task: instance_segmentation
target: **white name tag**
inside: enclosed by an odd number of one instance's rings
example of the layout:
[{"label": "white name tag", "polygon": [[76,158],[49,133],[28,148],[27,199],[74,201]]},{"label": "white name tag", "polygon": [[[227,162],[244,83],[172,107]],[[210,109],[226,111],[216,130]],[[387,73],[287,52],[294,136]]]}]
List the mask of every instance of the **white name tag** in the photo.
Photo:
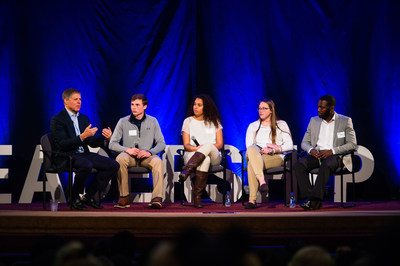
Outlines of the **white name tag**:
[{"label": "white name tag", "polygon": [[129,136],[137,136],[137,130],[129,130]]},{"label": "white name tag", "polygon": [[337,135],[338,138],[345,138],[345,132],[338,132]]}]

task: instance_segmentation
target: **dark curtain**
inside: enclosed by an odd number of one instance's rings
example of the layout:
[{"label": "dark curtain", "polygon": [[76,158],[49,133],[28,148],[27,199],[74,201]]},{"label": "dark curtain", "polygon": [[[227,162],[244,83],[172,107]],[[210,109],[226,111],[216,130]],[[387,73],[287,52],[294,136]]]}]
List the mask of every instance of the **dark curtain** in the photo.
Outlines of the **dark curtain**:
[{"label": "dark curtain", "polygon": [[295,143],[299,146],[310,117],[315,115],[318,98],[324,94],[333,94],[337,100],[336,112],[352,117],[359,144],[368,148],[375,156],[375,171],[369,180],[357,185],[360,199],[386,199],[398,195],[400,164],[397,159],[400,154],[399,128],[400,103],[399,76],[400,48],[400,4],[396,1],[329,0],[322,1],[314,0],[294,1],[290,0],[246,1],[231,0],[113,1],[109,0],[67,1],[16,1],[0,1],[0,131],[0,145],[13,144],[13,157],[0,156],[0,168],[10,168],[9,179],[0,180],[0,193],[13,193],[13,200],[18,200],[34,151],[41,135],[48,131],[50,117],[63,108],[61,94],[65,88],[74,87],[82,91],[82,112],[90,116],[93,124],[99,127],[115,126],[119,118],[130,113],[130,98],[135,93],[145,93],[149,99],[148,113],[158,118],[168,144],[181,144],[181,126],[194,94],[209,93],[214,99],[223,118],[225,143],[243,150],[246,129],[249,123],[257,119],[256,107],[262,98],[271,98],[276,102],[279,116],[288,122]]}]

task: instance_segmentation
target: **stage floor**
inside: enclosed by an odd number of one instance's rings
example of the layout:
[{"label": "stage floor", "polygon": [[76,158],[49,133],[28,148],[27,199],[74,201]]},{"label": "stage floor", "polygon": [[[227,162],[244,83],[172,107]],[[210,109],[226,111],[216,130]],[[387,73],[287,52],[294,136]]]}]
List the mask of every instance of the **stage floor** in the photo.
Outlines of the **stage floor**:
[{"label": "stage floor", "polygon": [[122,209],[113,208],[113,203],[103,203],[105,208],[101,210],[75,211],[69,210],[65,204],[60,204],[58,212],[51,212],[48,204],[47,209],[43,210],[41,203],[25,204],[12,204],[0,205],[0,243],[5,246],[0,249],[0,253],[7,252],[27,252],[36,238],[46,234],[55,234],[63,236],[67,239],[84,239],[88,241],[95,241],[101,238],[111,236],[118,232],[126,230],[131,232],[138,238],[138,249],[143,249],[152,242],[162,239],[172,239],[188,228],[194,227],[202,230],[209,235],[217,235],[221,234],[231,227],[238,227],[247,231],[254,238],[254,245],[284,245],[289,239],[300,238],[311,244],[319,244],[331,249],[339,245],[347,245],[367,240],[381,229],[396,223],[400,225],[400,202],[358,202],[356,206],[351,208],[340,208],[339,204],[326,202],[321,210],[315,211],[304,211],[300,208],[291,209],[278,202],[262,204],[257,209],[251,210],[244,209],[241,203],[235,203],[228,209],[220,203],[205,202],[203,209],[196,209],[190,204],[182,206],[178,203],[167,203],[162,210],[151,210],[145,203],[132,204],[130,208]]}]

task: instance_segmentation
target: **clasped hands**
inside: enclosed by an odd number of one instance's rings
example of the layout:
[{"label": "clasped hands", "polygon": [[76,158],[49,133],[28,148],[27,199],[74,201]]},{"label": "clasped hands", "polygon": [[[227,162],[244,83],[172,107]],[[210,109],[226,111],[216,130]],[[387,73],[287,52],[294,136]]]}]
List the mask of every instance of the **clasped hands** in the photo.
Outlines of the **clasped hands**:
[{"label": "clasped hands", "polygon": [[274,154],[282,151],[282,149],[280,145],[274,144],[266,144],[266,147],[262,148],[260,152],[262,153],[260,154]]},{"label": "clasped hands", "polygon": [[320,160],[321,159],[325,159],[330,156],[334,154],[333,153],[332,150],[327,150],[317,151],[316,149],[312,149],[310,152],[311,155]]},{"label": "clasped hands", "polygon": [[144,150],[140,150],[137,148],[128,148],[125,152],[132,156],[137,157],[135,158],[141,159],[146,158],[151,156],[151,153],[148,151]]}]

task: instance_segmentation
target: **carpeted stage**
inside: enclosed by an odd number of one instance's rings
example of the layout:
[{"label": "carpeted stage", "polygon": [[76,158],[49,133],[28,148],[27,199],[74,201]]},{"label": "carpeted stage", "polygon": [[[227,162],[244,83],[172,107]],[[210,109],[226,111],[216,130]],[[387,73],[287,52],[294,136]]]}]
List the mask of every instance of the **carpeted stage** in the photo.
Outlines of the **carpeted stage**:
[{"label": "carpeted stage", "polygon": [[260,204],[258,209],[250,210],[245,210],[240,203],[235,203],[229,208],[223,207],[221,203],[205,202],[203,209],[194,209],[190,203],[182,206],[178,203],[164,204],[163,210],[153,210],[148,208],[146,204],[132,204],[130,208],[124,209],[114,209],[112,203],[104,203],[104,210],[70,211],[65,204],[60,204],[58,212],[51,212],[49,206],[43,211],[41,203],[0,205],[0,254],[29,253],[37,238],[45,234],[56,234],[62,236],[67,240],[78,239],[93,243],[102,238],[110,236],[122,230],[127,230],[133,233],[137,239],[137,247],[139,251],[145,249],[154,242],[165,239],[172,239],[185,229],[191,227],[199,228],[211,236],[220,234],[230,227],[235,226],[243,228],[253,236],[254,246],[274,246],[285,245],[289,240],[300,239],[309,244],[318,244],[332,250],[341,245],[352,245],[367,241],[377,232],[381,229],[392,224],[400,224],[400,202],[358,202],[356,206],[351,208],[340,208],[340,205],[329,202],[325,202],[323,209],[316,211],[304,211],[300,208],[292,209],[285,207],[281,202]]}]

